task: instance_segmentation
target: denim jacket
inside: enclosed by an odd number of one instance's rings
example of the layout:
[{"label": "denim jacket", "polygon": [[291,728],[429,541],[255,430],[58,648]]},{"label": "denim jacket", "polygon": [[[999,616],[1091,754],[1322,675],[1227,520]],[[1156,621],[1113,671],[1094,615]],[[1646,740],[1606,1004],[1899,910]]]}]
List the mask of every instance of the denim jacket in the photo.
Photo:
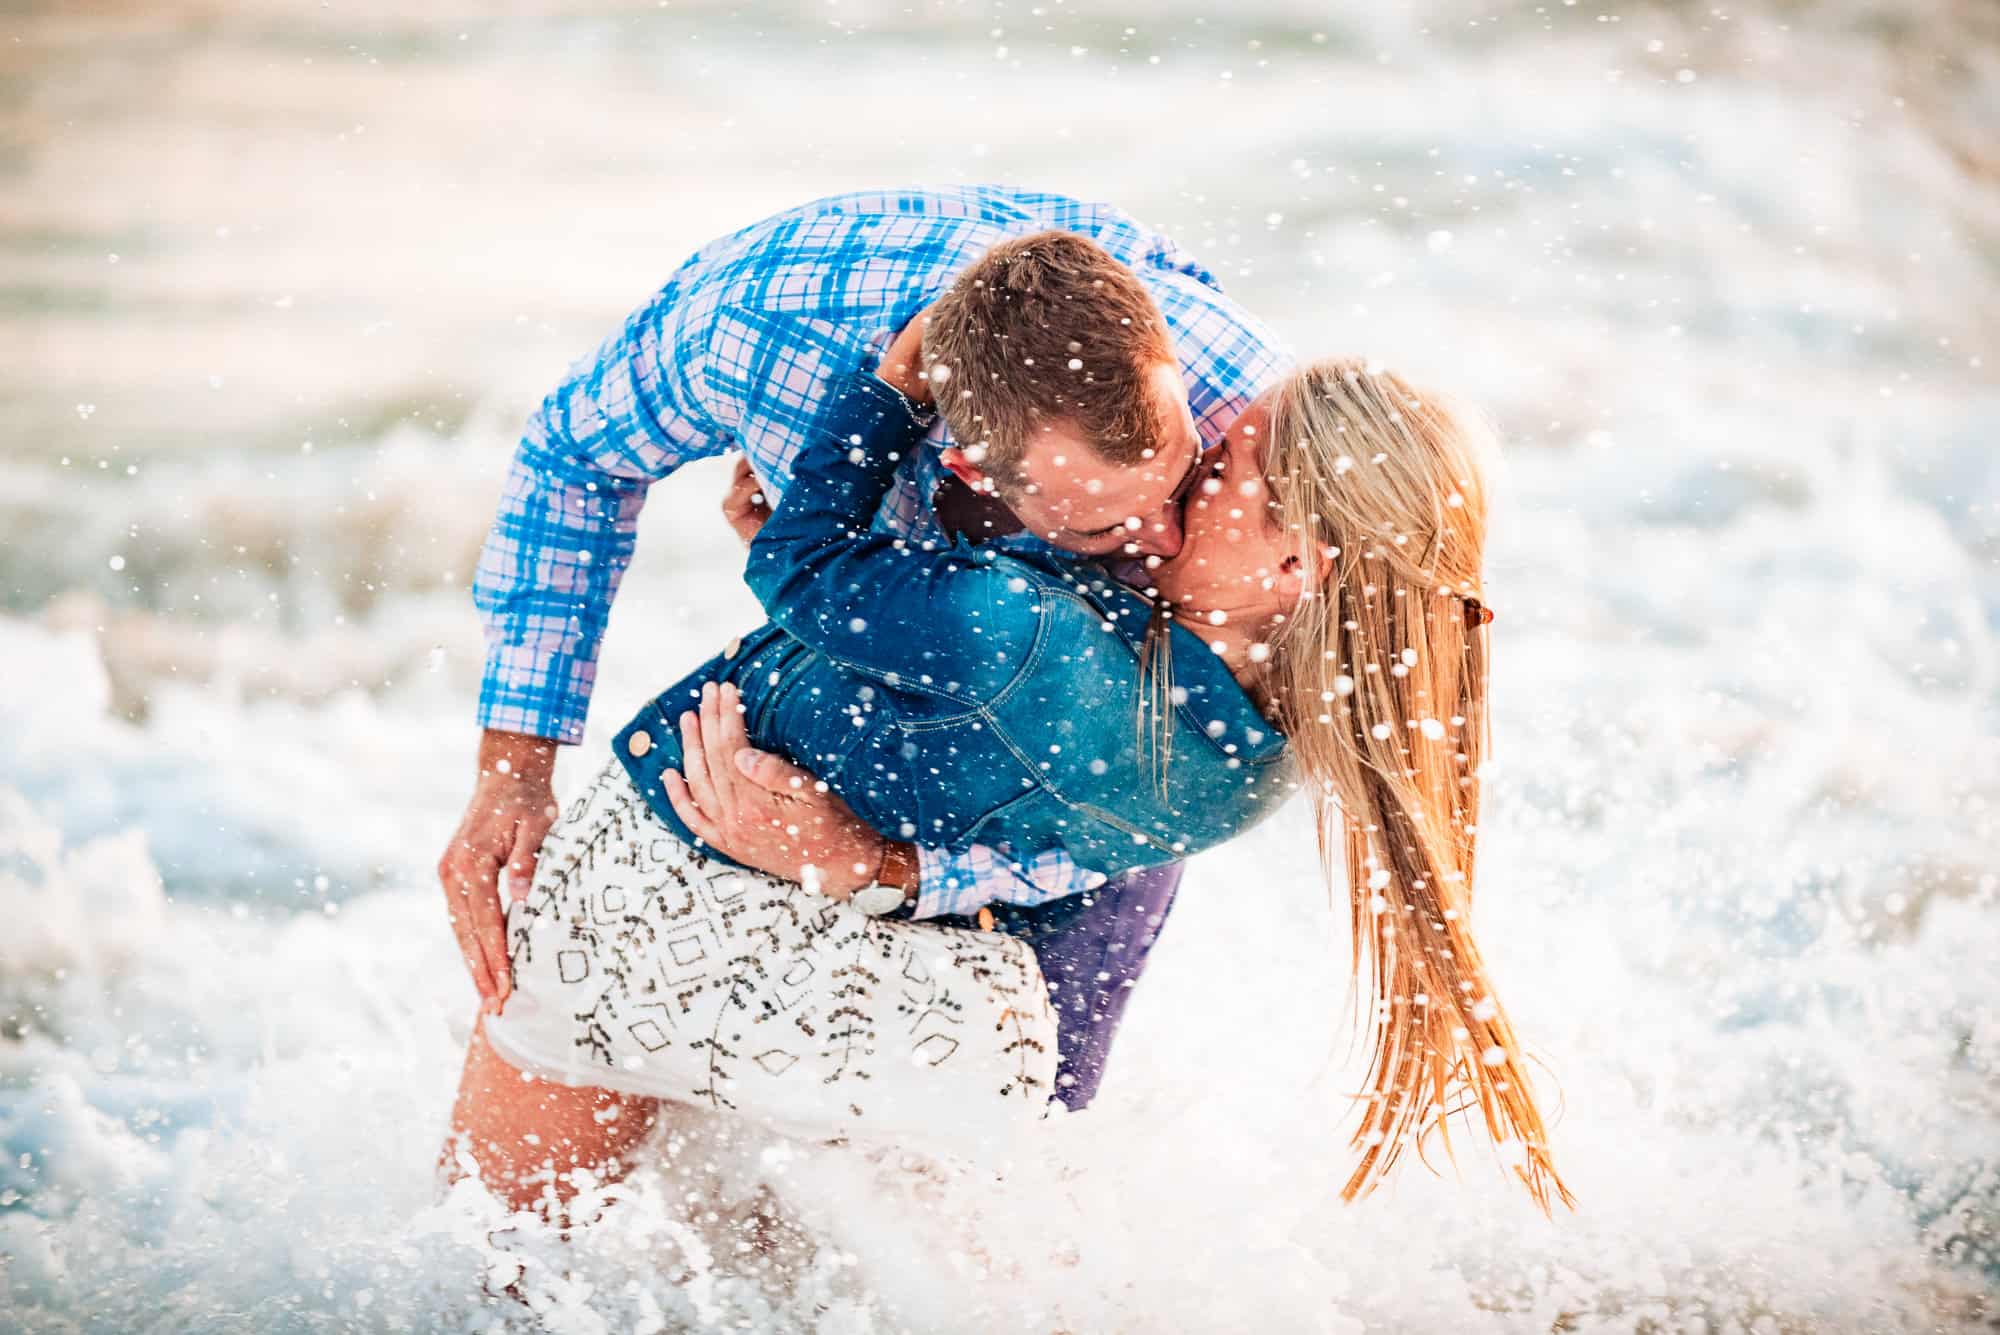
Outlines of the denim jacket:
[{"label": "denim jacket", "polygon": [[1294,786],[1285,743],[1203,641],[1176,623],[1165,628],[1172,687],[1165,746],[1156,741],[1140,666],[1151,605],[1093,564],[1054,553],[919,543],[867,528],[905,452],[922,447],[923,425],[894,391],[866,371],[849,377],[820,434],[795,460],[792,482],[751,546],[746,578],[772,620],[657,697],[613,742],[652,810],[693,843],[663,794],[660,772],[681,762],[675,722],[707,681],[732,681],[741,689],[751,739],[816,773],[869,825],[892,837],[955,850],[981,842],[1017,859],[1060,846],[1080,866],[1109,874],[1180,859],[1236,836],[1277,808]]}]

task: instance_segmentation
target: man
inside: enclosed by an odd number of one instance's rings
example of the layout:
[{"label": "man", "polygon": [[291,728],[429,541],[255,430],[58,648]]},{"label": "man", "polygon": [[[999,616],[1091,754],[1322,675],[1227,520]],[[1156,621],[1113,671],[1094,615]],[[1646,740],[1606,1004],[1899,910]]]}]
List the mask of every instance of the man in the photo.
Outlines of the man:
[{"label": "man", "polygon": [[[875,524],[920,543],[948,543],[955,535],[1047,543],[1086,555],[1167,556],[1179,549],[1179,503],[1201,454],[1284,365],[1272,339],[1169,242],[1108,207],[992,186],[828,198],[769,218],[702,248],[591,359],[575,367],[528,424],[474,583],[490,646],[479,712],[484,729],[475,792],[439,868],[459,940],[486,1006],[497,1007],[510,988],[497,883],[502,870],[523,894],[555,812],[550,783],[556,744],[580,741],[604,621],[626,565],[647,487],[689,459],[741,449],[766,491],[783,492],[792,459],[813,430],[827,384],[876,356],[919,310],[934,306],[925,339],[941,419],[934,445],[910,459]],[[889,860],[916,885],[915,914],[934,918],[1002,904],[1001,929],[1033,938],[1049,977],[1135,976],[1178,883],[1178,867],[1137,874],[1108,885],[1055,852],[1023,864],[977,846],[967,850],[913,849]],[[1114,983],[1073,992],[1080,1022],[1065,1021],[1066,1097],[1074,1108],[1088,1101],[1124,996]]]}]

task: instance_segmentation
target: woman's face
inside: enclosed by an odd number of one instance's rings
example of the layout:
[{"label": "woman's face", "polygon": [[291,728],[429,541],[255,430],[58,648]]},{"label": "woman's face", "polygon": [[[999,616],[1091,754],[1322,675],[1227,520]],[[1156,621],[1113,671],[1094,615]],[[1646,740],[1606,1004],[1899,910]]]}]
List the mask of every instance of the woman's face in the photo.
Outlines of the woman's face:
[{"label": "woman's face", "polygon": [[1232,618],[1290,612],[1303,590],[1296,542],[1288,540],[1263,470],[1271,394],[1265,394],[1248,406],[1230,427],[1223,443],[1204,458],[1204,473],[1189,495],[1184,514],[1185,539],[1178,554],[1152,572],[1156,587],[1167,599],[1196,613],[1222,611]]}]

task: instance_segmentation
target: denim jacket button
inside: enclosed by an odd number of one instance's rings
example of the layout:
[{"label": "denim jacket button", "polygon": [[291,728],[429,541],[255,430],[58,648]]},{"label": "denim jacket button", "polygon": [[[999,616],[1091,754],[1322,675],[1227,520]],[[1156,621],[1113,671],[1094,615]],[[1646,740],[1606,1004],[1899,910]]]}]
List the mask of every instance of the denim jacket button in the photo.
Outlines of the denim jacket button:
[{"label": "denim jacket button", "polygon": [[630,754],[636,758],[644,757],[652,748],[653,740],[648,732],[641,730],[633,733],[628,740],[627,745]]}]

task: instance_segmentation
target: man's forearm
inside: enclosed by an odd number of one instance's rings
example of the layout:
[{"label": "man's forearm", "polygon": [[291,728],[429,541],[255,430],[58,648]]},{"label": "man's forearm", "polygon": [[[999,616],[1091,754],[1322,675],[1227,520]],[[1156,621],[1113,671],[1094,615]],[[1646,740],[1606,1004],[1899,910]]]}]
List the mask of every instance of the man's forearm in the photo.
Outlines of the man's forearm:
[{"label": "man's forearm", "polygon": [[518,781],[548,786],[551,782],[559,743],[547,738],[489,728],[483,731],[478,752],[478,767],[481,776],[510,776]]}]

